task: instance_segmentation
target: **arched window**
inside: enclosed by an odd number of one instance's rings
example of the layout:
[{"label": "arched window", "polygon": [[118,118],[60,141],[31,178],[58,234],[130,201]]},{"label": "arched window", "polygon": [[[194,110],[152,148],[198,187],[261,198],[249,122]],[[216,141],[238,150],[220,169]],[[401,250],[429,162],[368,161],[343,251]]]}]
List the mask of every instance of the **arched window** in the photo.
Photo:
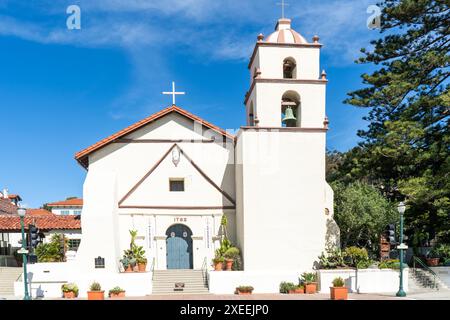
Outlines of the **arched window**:
[{"label": "arched window", "polygon": [[293,91],[288,91],[282,96],[281,109],[281,119],[282,127],[301,127],[301,111],[300,96],[297,92]]},{"label": "arched window", "polygon": [[286,79],[296,79],[297,75],[297,67],[295,59],[291,57],[287,58],[283,61],[283,78]]},{"label": "arched window", "polygon": [[254,120],[254,111],[253,102],[251,102],[248,113],[248,124],[249,126],[253,126],[255,125]]}]

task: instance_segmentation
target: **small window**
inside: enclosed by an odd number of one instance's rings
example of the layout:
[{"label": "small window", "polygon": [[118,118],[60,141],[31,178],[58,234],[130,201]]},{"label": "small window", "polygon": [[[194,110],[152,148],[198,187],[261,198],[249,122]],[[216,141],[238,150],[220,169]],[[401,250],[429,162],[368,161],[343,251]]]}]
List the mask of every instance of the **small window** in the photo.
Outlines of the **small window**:
[{"label": "small window", "polygon": [[73,251],[77,251],[81,242],[81,239],[69,239],[68,244],[68,250]]},{"label": "small window", "polygon": [[184,179],[170,179],[170,191],[173,192],[181,192],[185,191]]}]

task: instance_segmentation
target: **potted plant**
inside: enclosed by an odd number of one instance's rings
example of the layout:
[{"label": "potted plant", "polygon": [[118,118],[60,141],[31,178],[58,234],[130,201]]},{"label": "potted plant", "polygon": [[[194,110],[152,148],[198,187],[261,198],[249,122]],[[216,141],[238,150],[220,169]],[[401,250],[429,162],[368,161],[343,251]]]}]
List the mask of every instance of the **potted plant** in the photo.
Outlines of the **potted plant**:
[{"label": "potted plant", "polygon": [[125,257],[119,261],[121,262],[121,263],[124,269],[124,272],[131,272],[133,271],[130,264],[129,259],[126,257]]},{"label": "potted plant", "polygon": [[117,298],[121,298],[125,297],[125,290],[117,286],[110,290],[109,291],[109,297],[112,299]]},{"label": "potted plant", "polygon": [[340,277],[334,279],[332,283],[334,287],[330,287],[330,294],[331,300],[347,300],[348,296],[348,288],[345,287],[345,283],[343,279]]},{"label": "potted plant", "polygon": [[69,283],[62,285],[61,289],[63,293],[64,298],[68,299],[72,299],[77,297],[79,292],[79,289],[77,285],[73,283]]},{"label": "potted plant", "polygon": [[213,260],[214,270],[217,271],[222,271],[223,269],[223,267],[224,257],[220,256],[218,257],[216,256]]},{"label": "potted plant", "polygon": [[235,294],[242,295],[251,295],[254,289],[252,286],[240,286],[236,288]]},{"label": "potted plant", "polygon": [[295,290],[297,286],[294,283],[290,282],[281,282],[280,285],[280,293],[289,294],[295,293]]},{"label": "potted plant", "polygon": [[137,260],[138,270],[140,272],[146,272],[147,262],[147,258],[143,257],[142,257],[135,259]]},{"label": "potted plant", "polygon": [[224,254],[224,256],[226,264],[226,271],[232,271],[232,268],[234,261],[236,258],[240,253],[239,249],[235,247],[230,247]]},{"label": "potted plant", "polygon": [[308,273],[306,272],[302,274],[300,283],[304,285],[305,287],[305,293],[310,294],[316,293],[317,291],[317,278],[316,273]]},{"label": "potted plant", "polygon": [[439,253],[436,247],[435,247],[427,254],[426,258],[426,262],[428,266],[438,266],[440,258]]},{"label": "potted plant", "polygon": [[87,292],[88,296],[88,300],[104,300],[104,291],[101,290],[101,285],[97,282],[93,282],[90,287],[90,290]]},{"label": "potted plant", "polygon": [[305,288],[304,286],[300,284],[301,285],[296,286],[295,290],[295,294],[304,294],[305,292]]}]

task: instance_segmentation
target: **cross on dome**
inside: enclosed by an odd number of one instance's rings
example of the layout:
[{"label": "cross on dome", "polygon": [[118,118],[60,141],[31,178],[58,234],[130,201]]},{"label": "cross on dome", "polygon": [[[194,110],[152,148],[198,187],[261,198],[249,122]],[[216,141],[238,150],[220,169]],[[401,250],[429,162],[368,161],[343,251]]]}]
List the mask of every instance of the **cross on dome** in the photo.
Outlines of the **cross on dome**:
[{"label": "cross on dome", "polygon": [[282,19],[286,18],[285,17],[285,6],[289,6],[289,3],[287,3],[283,0],[282,1],[281,3],[277,3],[277,5],[280,5],[282,10]]},{"label": "cross on dome", "polygon": [[172,85],[172,91],[170,92],[162,92],[162,94],[167,95],[172,95],[173,105],[176,105],[176,95],[184,95],[187,93],[183,92],[176,92],[175,86],[175,82],[173,80]]}]

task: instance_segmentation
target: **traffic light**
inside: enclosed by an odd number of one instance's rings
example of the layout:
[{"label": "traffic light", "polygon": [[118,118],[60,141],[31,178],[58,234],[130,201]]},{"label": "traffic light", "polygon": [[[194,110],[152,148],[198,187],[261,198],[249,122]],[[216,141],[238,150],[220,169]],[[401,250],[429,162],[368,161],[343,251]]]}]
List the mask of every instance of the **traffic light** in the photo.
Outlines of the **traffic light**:
[{"label": "traffic light", "polygon": [[60,238],[59,252],[62,257],[66,256],[65,255],[65,240],[64,235],[61,235]]},{"label": "traffic light", "polygon": [[386,234],[389,242],[391,246],[396,245],[395,230],[395,224],[389,224],[386,228]]},{"label": "traffic light", "polygon": [[29,234],[30,244],[30,248],[36,248],[39,242],[39,237],[38,232],[39,232],[38,228],[34,225],[29,225]]}]

